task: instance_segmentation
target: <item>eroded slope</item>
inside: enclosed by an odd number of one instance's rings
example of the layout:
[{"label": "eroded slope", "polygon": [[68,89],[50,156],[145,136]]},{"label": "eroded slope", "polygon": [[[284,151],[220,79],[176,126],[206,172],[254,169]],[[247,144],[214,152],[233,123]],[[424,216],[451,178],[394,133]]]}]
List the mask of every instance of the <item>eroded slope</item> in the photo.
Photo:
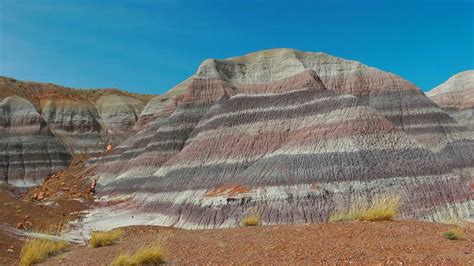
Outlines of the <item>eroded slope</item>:
[{"label": "eroded slope", "polygon": [[66,88],[52,84],[18,81],[12,78],[0,77],[1,123],[1,157],[0,162],[1,168],[0,181],[5,181],[13,185],[29,186],[41,183],[47,175],[67,167],[73,154],[98,154],[104,151],[107,144],[117,145],[133,133],[134,125],[150,96],[132,94],[113,89],[97,90],[79,90]]},{"label": "eroded slope", "polygon": [[427,96],[445,110],[453,117],[460,122],[474,128],[474,70],[469,70],[457,74],[448,79],[447,81],[428,92]]},{"label": "eroded slope", "polygon": [[263,216],[264,224],[325,221],[330,213],[343,208],[355,197],[369,197],[375,194],[398,194],[403,200],[402,217],[434,220],[455,216],[468,217],[473,214],[472,179],[469,168],[473,166],[473,135],[466,127],[458,123],[413,85],[397,76],[354,62],[319,53],[308,53],[285,49],[276,49],[224,60],[205,60],[193,77],[172,90],[173,96],[169,100],[149,102],[154,113],[140,131],[104,158],[95,158],[88,162],[97,168],[96,175],[102,195],[129,199],[118,210],[105,216],[123,219],[124,223],[171,225],[190,228],[235,226],[244,213],[257,209]]}]

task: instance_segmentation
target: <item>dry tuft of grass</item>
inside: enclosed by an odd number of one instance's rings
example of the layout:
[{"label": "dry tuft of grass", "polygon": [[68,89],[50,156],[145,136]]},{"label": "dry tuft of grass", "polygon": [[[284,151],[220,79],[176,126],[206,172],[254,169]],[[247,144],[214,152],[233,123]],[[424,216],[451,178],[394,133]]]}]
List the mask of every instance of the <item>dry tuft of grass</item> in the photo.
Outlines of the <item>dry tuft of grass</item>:
[{"label": "dry tuft of grass", "polygon": [[370,207],[362,212],[362,220],[368,221],[387,220],[391,220],[395,217],[399,210],[399,198],[395,197],[390,197],[385,196],[381,197],[378,197],[373,200]]},{"label": "dry tuft of grass", "polygon": [[31,238],[27,240],[22,248],[20,255],[20,261],[19,265],[23,266],[32,265],[43,261],[50,257],[60,253],[66,251],[67,247],[68,247],[68,243],[63,241],[57,241],[46,239],[35,238]]},{"label": "dry tuft of grass", "polygon": [[154,245],[143,247],[137,251],[138,252],[134,255],[134,259],[138,264],[142,264],[146,265],[151,264],[156,264],[160,263],[163,259],[164,255],[164,251],[160,244],[154,244]]},{"label": "dry tuft of grass", "polygon": [[455,228],[457,227],[459,228],[463,228],[471,230],[474,230],[474,223],[470,222],[459,216],[459,214],[455,213],[446,217],[442,217],[439,222],[445,224],[452,226]]},{"label": "dry tuft of grass", "polygon": [[261,225],[261,218],[260,214],[256,213],[252,213],[244,217],[243,218],[241,222],[243,226],[257,226]]},{"label": "dry tuft of grass", "polygon": [[132,266],[137,265],[135,261],[128,255],[124,255],[122,254],[115,258],[110,265],[113,266]]},{"label": "dry tuft of grass", "polygon": [[459,228],[453,228],[443,233],[443,237],[450,240],[465,240],[466,238],[466,237],[463,231]]},{"label": "dry tuft of grass", "polygon": [[373,198],[370,204],[368,204],[362,200],[356,200],[351,206],[347,212],[333,214],[329,219],[330,222],[349,221],[359,220],[360,221],[369,221],[388,220],[392,220],[397,214],[399,210],[399,200],[397,197],[383,196]]},{"label": "dry tuft of grass", "polygon": [[165,252],[162,247],[158,242],[154,244],[149,246],[145,246],[139,249],[134,256],[126,255],[122,254],[117,257],[112,261],[111,266],[123,266],[146,265],[156,265],[162,262],[164,257]]},{"label": "dry tuft of grass", "polygon": [[90,241],[89,239],[89,244],[94,248],[112,245],[113,244],[121,237],[123,233],[121,229],[115,229],[117,230],[108,231],[102,232],[104,231],[98,231],[92,232],[91,237]]}]

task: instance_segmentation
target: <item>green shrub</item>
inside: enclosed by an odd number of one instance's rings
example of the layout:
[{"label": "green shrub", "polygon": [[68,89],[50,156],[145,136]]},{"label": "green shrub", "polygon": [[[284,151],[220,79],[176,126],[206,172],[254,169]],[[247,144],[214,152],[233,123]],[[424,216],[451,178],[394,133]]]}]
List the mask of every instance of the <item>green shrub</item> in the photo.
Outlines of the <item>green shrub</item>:
[{"label": "green shrub", "polygon": [[443,237],[450,240],[463,240],[465,239],[465,235],[464,234],[460,229],[456,228],[447,231],[443,233]]}]

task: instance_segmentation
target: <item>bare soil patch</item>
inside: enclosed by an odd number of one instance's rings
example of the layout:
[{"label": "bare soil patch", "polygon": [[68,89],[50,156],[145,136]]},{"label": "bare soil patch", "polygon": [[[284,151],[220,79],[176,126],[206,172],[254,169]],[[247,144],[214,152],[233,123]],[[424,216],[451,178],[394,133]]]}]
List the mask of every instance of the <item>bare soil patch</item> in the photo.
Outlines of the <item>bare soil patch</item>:
[{"label": "bare soil patch", "polygon": [[48,231],[57,232],[60,226],[69,222],[77,219],[81,216],[80,212],[89,208],[94,205],[94,201],[93,193],[90,192],[91,182],[86,179],[83,171],[85,156],[75,156],[70,167],[51,176],[40,186],[31,189],[27,191],[22,191],[12,188],[7,185],[0,185],[0,265],[14,265],[18,263],[20,253],[24,240],[9,233],[9,229],[16,228],[22,230],[39,232]]},{"label": "bare soil patch", "polygon": [[468,239],[461,241],[454,241],[443,238],[442,234],[452,226],[443,224],[412,221],[383,221],[379,222],[350,222],[319,224],[246,227],[227,229],[203,230],[187,230],[147,226],[125,227],[122,239],[114,245],[95,249],[88,247],[74,247],[71,251],[47,261],[44,265],[108,265],[119,254],[134,254],[141,246],[153,243],[159,240],[166,251],[165,262],[178,265],[213,264],[250,264],[254,265],[269,264],[289,265],[300,264],[338,263],[345,264],[355,263],[362,264],[396,263],[411,264],[445,264],[472,265],[474,261],[473,247],[474,235],[472,228],[463,228]]}]

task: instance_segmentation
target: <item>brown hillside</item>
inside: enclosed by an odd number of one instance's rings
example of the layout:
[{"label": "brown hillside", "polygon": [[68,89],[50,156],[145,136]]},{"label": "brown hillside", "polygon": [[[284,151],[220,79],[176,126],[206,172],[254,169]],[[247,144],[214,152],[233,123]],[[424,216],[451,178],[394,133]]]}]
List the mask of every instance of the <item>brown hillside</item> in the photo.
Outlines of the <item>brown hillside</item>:
[{"label": "brown hillside", "polygon": [[15,95],[25,98],[31,101],[38,109],[46,100],[77,101],[92,104],[96,102],[101,96],[109,95],[113,94],[118,95],[133,97],[145,103],[157,95],[136,94],[113,88],[93,89],[73,89],[50,83],[28,82],[21,81],[11,78],[0,76],[0,99]]}]

